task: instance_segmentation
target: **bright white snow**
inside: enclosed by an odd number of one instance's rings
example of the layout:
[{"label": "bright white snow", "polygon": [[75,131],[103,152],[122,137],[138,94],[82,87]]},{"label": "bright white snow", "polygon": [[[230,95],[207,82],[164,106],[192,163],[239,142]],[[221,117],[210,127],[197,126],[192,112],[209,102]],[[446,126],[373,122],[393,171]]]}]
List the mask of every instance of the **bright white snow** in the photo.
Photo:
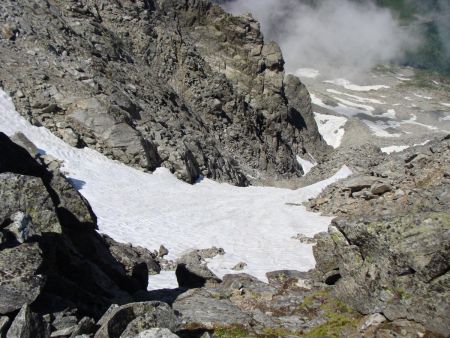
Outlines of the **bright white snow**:
[{"label": "bright white snow", "polygon": [[339,116],[330,115],[322,114],[314,112],[314,117],[316,122],[318,126],[318,130],[327,144],[333,146],[334,148],[338,148],[342,141],[345,131],[344,127],[347,121],[347,118]]},{"label": "bright white snow", "polygon": [[440,104],[443,106],[448,107],[450,107],[450,103],[445,103],[441,102]]},{"label": "bright white snow", "polygon": [[337,79],[333,80],[327,80],[323,82],[328,83],[330,83],[339,86],[343,87],[346,89],[359,92],[365,92],[375,90],[385,89],[389,89],[391,87],[384,85],[378,85],[362,86],[351,83],[349,80],[343,79]]},{"label": "bright white snow", "polygon": [[[265,272],[281,269],[307,270],[314,267],[315,263],[311,246],[290,238],[300,233],[310,236],[327,229],[331,218],[307,211],[305,207],[296,205],[318,194],[327,185],[351,174],[350,170],[345,166],[331,178],[308,187],[292,190],[267,187],[255,187],[241,188],[204,179],[198,184],[190,185],[175,178],[168,170],[160,168],[153,174],[145,173],[108,159],[94,150],[72,148],[45,128],[32,126],[17,113],[10,98],[0,89],[0,130],[9,135],[21,131],[42,151],[63,161],[63,169],[68,177],[77,182],[76,186],[90,203],[98,218],[99,230],[119,241],[154,249],[163,244],[170,250],[169,259],[174,259],[187,250],[215,246],[224,248],[227,253],[214,259],[208,264],[219,277],[232,272],[231,267],[242,261],[249,264],[244,271],[265,281]],[[158,277],[162,284],[157,287],[173,287],[173,275],[166,273]]]},{"label": "bright white snow", "polygon": [[[411,146],[404,145],[398,146],[392,145],[394,146],[389,146],[381,148],[381,151],[385,153],[390,154],[396,152],[400,152],[410,147]],[[427,140],[423,142],[418,144],[414,144],[413,146],[421,146],[425,145],[429,142],[431,141]]]},{"label": "bright white snow", "polygon": [[297,159],[298,162],[302,167],[305,175],[310,172],[313,167],[316,166],[316,162],[314,160],[314,163],[308,160],[304,159],[297,155],[296,159]]},{"label": "bright white snow", "polygon": [[388,109],[387,112],[381,115],[383,117],[392,118],[390,119],[395,119],[397,118],[395,109]]},{"label": "bright white snow", "polygon": [[381,148],[381,151],[385,153],[390,154],[396,152],[400,152],[410,147],[408,146],[389,146]]},{"label": "bright white snow", "polygon": [[161,271],[160,274],[154,275],[150,275],[149,277],[149,281],[148,290],[169,289],[173,289],[178,288],[178,284],[177,279],[175,273],[175,271]]}]

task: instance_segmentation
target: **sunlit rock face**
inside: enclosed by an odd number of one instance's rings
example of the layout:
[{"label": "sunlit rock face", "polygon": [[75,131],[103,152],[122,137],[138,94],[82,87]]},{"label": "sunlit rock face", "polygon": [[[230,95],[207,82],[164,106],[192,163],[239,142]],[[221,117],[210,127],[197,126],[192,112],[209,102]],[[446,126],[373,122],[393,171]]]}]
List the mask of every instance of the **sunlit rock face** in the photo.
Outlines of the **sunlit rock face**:
[{"label": "sunlit rock face", "polygon": [[303,170],[296,160],[296,155],[307,151],[319,157],[329,149],[318,132],[311,110],[309,94],[299,80],[286,75],[280,48],[274,43],[265,43],[258,22],[249,16],[234,17],[208,1],[189,1],[183,6],[179,1],[103,1],[94,4],[90,1],[74,4],[65,1],[43,2],[37,5],[4,1],[1,5],[6,27],[1,41],[0,64],[6,75],[2,80],[5,89],[12,93],[17,109],[35,124],[47,127],[73,146],[95,148],[111,158],[151,171],[160,166],[167,167],[180,178],[191,183],[203,176],[244,186],[251,182],[274,181],[302,176]]}]

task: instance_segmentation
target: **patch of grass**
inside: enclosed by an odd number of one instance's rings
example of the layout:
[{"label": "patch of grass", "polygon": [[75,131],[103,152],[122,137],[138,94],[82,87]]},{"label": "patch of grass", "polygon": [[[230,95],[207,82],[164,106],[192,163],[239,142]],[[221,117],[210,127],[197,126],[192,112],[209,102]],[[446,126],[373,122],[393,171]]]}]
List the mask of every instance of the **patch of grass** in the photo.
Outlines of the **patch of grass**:
[{"label": "patch of grass", "polygon": [[355,327],[359,321],[359,319],[354,318],[347,315],[335,314],[330,314],[329,320],[327,322],[312,329],[305,334],[305,337],[322,337],[337,338],[341,336],[345,328],[351,327]]},{"label": "patch of grass", "polygon": [[250,332],[246,329],[244,327],[236,326],[232,326],[228,327],[218,327],[214,329],[214,334],[219,338],[230,338],[247,337],[251,337]]},{"label": "patch of grass", "polygon": [[269,338],[280,337],[297,336],[301,334],[279,327],[273,328],[272,327],[264,328],[262,333],[257,333],[251,332],[245,328],[240,326],[230,326],[228,327],[218,327],[214,329],[214,335],[220,338],[244,338],[242,337],[251,338]]},{"label": "patch of grass", "polygon": [[305,310],[306,310],[312,306],[315,302],[324,302],[327,297],[329,297],[329,290],[320,290],[318,291],[312,292],[312,293],[304,297],[302,303],[299,304],[300,309]]},{"label": "patch of grass", "polygon": [[262,331],[264,331],[264,335],[260,335],[257,337],[260,338],[266,337],[265,335],[267,335],[269,337],[281,337],[296,336],[300,334],[288,330],[283,328],[266,328]]},{"label": "patch of grass", "polygon": [[305,298],[306,303],[318,300],[322,297],[323,301],[319,309],[323,312],[322,316],[328,320],[325,323],[313,328],[304,335],[306,337],[317,337],[321,336],[332,337],[340,337],[344,331],[347,329],[356,327],[362,315],[359,314],[346,304],[330,295],[329,291],[326,290],[318,295],[310,295],[314,298]]},{"label": "patch of grass", "polygon": [[[432,70],[420,69],[415,69],[415,75],[408,81],[403,82],[400,86],[407,88],[418,88],[436,90],[446,93],[450,87],[450,76]],[[437,81],[437,84],[432,81]]]}]

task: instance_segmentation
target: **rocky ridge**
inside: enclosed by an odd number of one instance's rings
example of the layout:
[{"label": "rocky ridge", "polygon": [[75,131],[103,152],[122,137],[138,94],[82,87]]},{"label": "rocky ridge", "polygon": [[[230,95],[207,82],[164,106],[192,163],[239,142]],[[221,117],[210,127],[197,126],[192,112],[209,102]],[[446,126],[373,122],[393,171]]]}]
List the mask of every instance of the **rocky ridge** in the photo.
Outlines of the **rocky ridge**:
[{"label": "rocky ridge", "polygon": [[322,273],[322,280],[330,284],[335,284],[335,292],[337,297],[362,313],[382,312],[388,319],[406,318],[422,324],[432,331],[447,335],[450,331],[450,324],[448,316],[450,300],[450,242],[449,231],[450,227],[448,209],[450,202],[450,176],[448,172],[450,165],[450,136],[396,154],[385,156],[384,160],[362,172],[329,187],[319,197],[308,202],[309,209],[340,216],[332,222],[328,232],[316,236],[317,244],[314,248],[318,271]]},{"label": "rocky ridge", "polygon": [[114,159],[150,171],[160,166],[167,167],[181,179],[192,183],[202,176],[239,185],[254,183],[273,183],[278,180],[302,176],[303,170],[296,160],[296,155],[309,152],[319,160],[329,149],[319,134],[312,114],[310,97],[304,85],[294,76],[286,75],[280,48],[274,43],[265,43],[257,22],[250,16],[233,17],[208,0],[191,0],[184,2],[173,0],[103,1],[47,0],[36,2],[5,0],[0,5],[0,67],[2,74],[1,85],[10,93],[19,112],[34,124],[44,126],[73,146],[93,148]]}]

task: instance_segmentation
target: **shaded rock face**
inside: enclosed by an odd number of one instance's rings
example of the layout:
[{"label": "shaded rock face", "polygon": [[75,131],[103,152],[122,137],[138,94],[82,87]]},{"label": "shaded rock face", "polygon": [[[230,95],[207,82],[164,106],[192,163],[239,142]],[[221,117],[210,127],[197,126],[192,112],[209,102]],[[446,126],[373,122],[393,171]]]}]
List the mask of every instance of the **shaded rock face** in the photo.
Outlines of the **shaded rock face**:
[{"label": "shaded rock face", "polygon": [[157,255],[142,247],[134,247],[130,244],[123,244],[115,241],[107,235],[102,235],[112,256],[123,265],[128,275],[136,281],[138,288],[145,290],[147,287],[149,274],[158,274],[161,270],[159,263],[156,259]]},{"label": "shaded rock face", "polygon": [[180,323],[179,319],[175,313],[167,304],[160,302],[142,302],[138,303],[132,303],[117,307],[106,313],[100,320],[101,326],[95,335],[95,338],[132,338],[138,335],[139,333],[152,328],[166,328],[172,331],[177,331]]},{"label": "shaded rock face", "polygon": [[24,142],[22,147],[13,142],[4,134],[0,132],[0,290],[0,314],[8,314],[21,309],[24,304],[33,304],[36,311],[45,313],[60,311],[65,308],[77,308],[83,313],[99,316],[114,302],[122,303],[132,299],[131,294],[139,290],[145,290],[147,285],[140,285],[133,277],[127,276],[124,266],[117,262],[108,250],[108,246],[95,231],[96,219],[88,204],[60,173],[57,169],[52,171],[47,168],[40,156],[33,158],[24,147],[30,148],[29,143]]},{"label": "shaded rock face", "polygon": [[446,172],[450,165],[450,137],[430,142],[427,146],[413,148],[401,153],[387,157],[386,161],[372,168],[372,176],[361,175],[340,182],[326,189],[318,199],[309,202],[310,207],[328,213],[341,214],[332,223],[328,232],[316,236],[317,244],[314,248],[318,271],[322,274],[322,280],[335,284],[336,295],[352,307],[365,314],[381,312],[390,320],[407,319],[420,323],[430,330],[446,336],[450,331],[450,243],[450,180]]},{"label": "shaded rock face", "polygon": [[19,247],[3,249],[1,252],[0,267],[0,313],[5,314],[9,313],[21,308],[23,304],[32,303],[40,294],[45,282],[45,278],[41,275],[37,273],[42,264],[42,253],[39,247],[36,243],[26,243]]},{"label": "shaded rock face", "polygon": [[318,159],[329,150],[317,130],[311,111],[310,97],[305,87],[297,78],[285,74],[280,49],[274,42],[265,44],[257,22],[249,16],[233,17],[208,1],[144,0],[94,1],[46,0],[36,3],[6,0],[0,3],[0,24],[14,25],[14,39],[0,39],[0,68],[3,74],[2,84],[12,95],[19,112],[33,123],[47,127],[67,142],[78,147],[88,146],[124,163],[149,170],[162,166],[167,167],[180,178],[191,183],[201,176],[245,186],[253,179],[258,182],[301,176],[302,170],[294,156],[307,151]]},{"label": "shaded rock face", "polygon": [[197,250],[186,254],[178,259],[177,262],[176,271],[175,271],[179,287],[184,288],[198,288],[203,286],[208,283],[220,283],[221,281],[207,266],[202,254],[201,250]]},{"label": "shaded rock face", "polygon": [[17,315],[9,328],[7,337],[14,338],[45,338],[49,337],[49,332],[48,327],[44,321],[37,315],[31,312],[29,306],[25,304],[21,309]]}]

